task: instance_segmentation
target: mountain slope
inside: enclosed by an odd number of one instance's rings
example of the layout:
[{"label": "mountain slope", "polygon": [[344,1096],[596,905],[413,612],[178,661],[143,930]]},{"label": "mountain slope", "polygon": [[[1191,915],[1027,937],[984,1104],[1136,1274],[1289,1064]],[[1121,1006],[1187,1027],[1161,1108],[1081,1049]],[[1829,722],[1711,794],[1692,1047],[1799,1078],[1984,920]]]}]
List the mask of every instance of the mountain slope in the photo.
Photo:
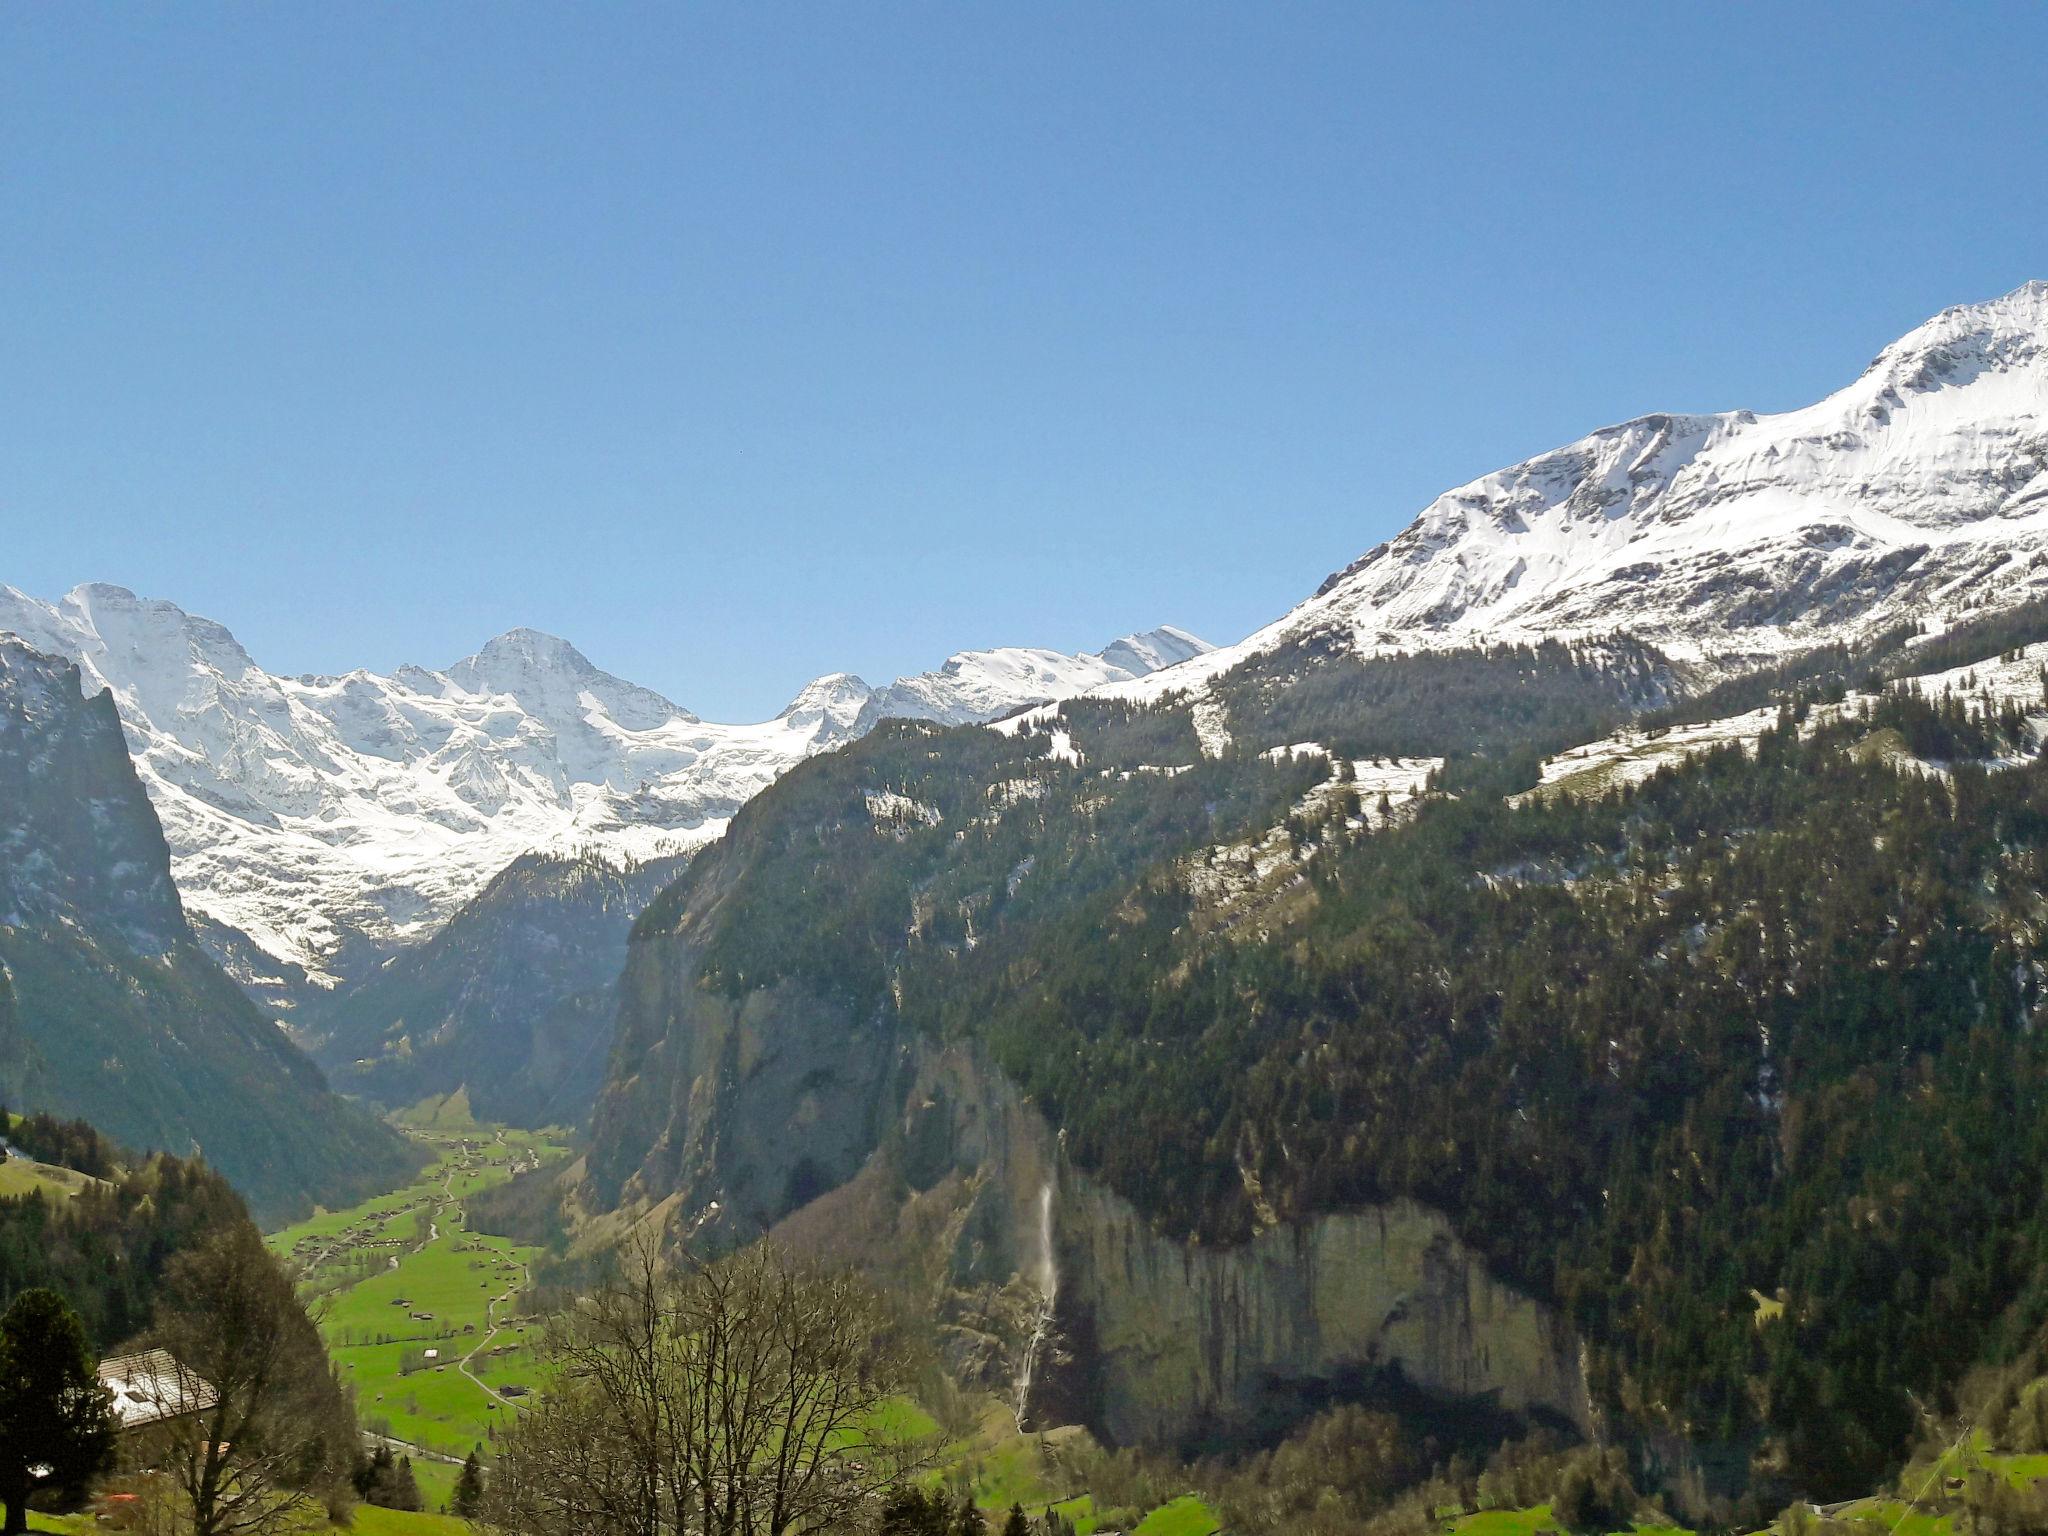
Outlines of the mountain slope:
[{"label": "mountain slope", "polygon": [[0,1098],[14,1106],[89,1118],[126,1142],[186,1154],[199,1150],[269,1216],[302,1209],[312,1200],[342,1204],[407,1167],[408,1152],[396,1134],[327,1090],[318,1070],[269,1023],[199,947],[184,919],[163,836],[124,747],[119,719],[106,694],[83,697],[77,668],[0,637],[0,1034]]},{"label": "mountain slope", "polygon": [[1250,658],[1305,645],[1357,654],[1628,634],[1710,678],[1822,643],[1859,640],[1912,616],[1939,622],[2048,593],[2048,283],[2035,281],[1987,303],[1950,308],[1883,350],[1855,382],[1811,407],[1780,414],[1651,415],[1627,422],[1444,493],[1400,533],[1328,579],[1314,596],[1244,641],[1107,692],[1145,697],[1199,685]]},{"label": "mountain slope", "polygon": [[[1119,1439],[1242,1445],[1330,1392],[1363,1392],[1392,1363],[1411,1387],[1586,1424],[1582,1391],[1621,1438],[1696,1448],[1725,1491],[1852,1492],[1893,1462],[1917,1425],[1913,1401],[1941,1394],[2048,1291],[2048,1042],[2040,913],[2048,899],[2048,777],[2040,636],[2018,650],[1839,706],[1789,704],[1754,732],[1737,720],[1638,783],[1632,773],[1530,798],[1538,764],[1519,750],[1453,764],[1419,794],[1427,764],[1286,748],[1202,755],[1185,703],[1130,711],[1076,699],[1012,730],[891,728],[793,772],[747,807],[637,926],[609,1078],[597,1110],[584,1197],[638,1207],[675,1198],[685,1228],[740,1237],[767,1228],[839,1251],[862,1243],[929,1277],[946,1327],[969,1331],[1025,1287],[1045,1325],[1006,1340],[1022,1414],[1071,1414]],[[1754,1295],[1786,1298],[1760,1327]]]},{"label": "mountain slope", "polygon": [[[1724,1524],[1734,1496],[1854,1491],[1903,1452],[1917,1416],[2048,1296],[2048,1036],[2042,1033],[2048,806],[2040,645],[2048,287],[1945,314],[1886,352],[1858,384],[1805,413],[1635,422],[1462,489],[1248,642],[978,729],[890,728],[792,772],[747,806],[636,926],[581,1198],[676,1212],[704,1240],[765,1230],[902,1267],[965,1355],[1007,1363],[1021,1420],[1067,1413],[1118,1439],[1240,1445],[1321,1396],[1400,1388],[1608,1431]],[[1752,704],[1692,733],[1611,730],[1765,660],[1788,663]],[[1926,682],[1845,698],[1844,677],[1914,674]]]},{"label": "mountain slope", "polygon": [[337,1088],[397,1107],[466,1087],[470,1104],[480,1118],[526,1126],[582,1122],[602,1080],[631,924],[649,900],[680,871],[681,858],[628,867],[593,854],[571,859],[528,853],[498,875],[430,938],[402,951],[361,984],[313,1002],[298,1022]]},{"label": "mountain slope", "polygon": [[222,626],[111,586],[83,586],[54,605],[0,587],[0,628],[77,664],[90,684],[111,690],[134,758],[169,840],[178,887],[218,957],[268,1002],[286,1006],[306,988],[364,977],[396,946],[425,937],[522,853],[598,851],[636,861],[675,855],[714,837],[738,806],[801,758],[856,737],[886,714],[960,723],[1111,682],[1205,649],[1179,630],[1134,637],[1097,656],[1017,649],[962,653],[936,672],[876,689],[846,674],[815,681],[775,720],[740,727],[705,722],[655,693],[604,673],[563,640],[516,629],[444,670],[290,678],[267,675]]}]

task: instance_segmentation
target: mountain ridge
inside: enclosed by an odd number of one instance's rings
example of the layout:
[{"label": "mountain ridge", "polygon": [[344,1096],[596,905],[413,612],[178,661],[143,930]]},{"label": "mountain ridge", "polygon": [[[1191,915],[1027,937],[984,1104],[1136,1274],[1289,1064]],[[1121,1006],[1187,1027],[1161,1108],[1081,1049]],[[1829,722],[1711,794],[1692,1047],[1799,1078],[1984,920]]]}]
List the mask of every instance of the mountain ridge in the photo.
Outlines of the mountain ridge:
[{"label": "mountain ridge", "polygon": [[1308,640],[1358,655],[1628,634],[1661,650],[1707,682],[1824,642],[1862,639],[1916,612],[1941,621],[2048,593],[2048,282],[2035,280],[1990,301],[1949,307],[1881,350],[1856,379],[1812,405],[1785,412],[1646,413],[1445,491],[1395,534],[1326,578],[1306,600],[1240,642],[1101,693],[1138,699],[1194,689],[1249,660]]},{"label": "mountain ridge", "polygon": [[715,836],[736,808],[797,760],[855,737],[891,713],[960,724],[1131,676],[1147,658],[1180,660],[1207,647],[1181,630],[1149,631],[1081,656],[1020,647],[958,653],[939,670],[876,688],[846,673],[814,681],[777,717],[744,726],[706,722],[662,695],[599,669],[568,641],[533,629],[511,629],[447,667],[287,677],[266,673],[225,626],[109,584],[83,584],[54,604],[0,586],[0,629],[72,662],[113,694],[131,751],[170,842],[180,890],[217,957],[266,1002],[278,1008],[367,976],[394,950],[426,937],[521,854],[599,852],[638,863],[677,856]]},{"label": "mountain ridge", "polygon": [[133,1144],[186,1155],[201,1150],[259,1209],[273,1215],[351,1200],[407,1166],[409,1150],[389,1128],[329,1092],[320,1071],[268,1022],[202,949],[189,925],[170,867],[170,851],[123,742],[120,721],[106,692],[84,693],[76,666],[0,636],[0,1098],[13,1105],[89,1118]]}]

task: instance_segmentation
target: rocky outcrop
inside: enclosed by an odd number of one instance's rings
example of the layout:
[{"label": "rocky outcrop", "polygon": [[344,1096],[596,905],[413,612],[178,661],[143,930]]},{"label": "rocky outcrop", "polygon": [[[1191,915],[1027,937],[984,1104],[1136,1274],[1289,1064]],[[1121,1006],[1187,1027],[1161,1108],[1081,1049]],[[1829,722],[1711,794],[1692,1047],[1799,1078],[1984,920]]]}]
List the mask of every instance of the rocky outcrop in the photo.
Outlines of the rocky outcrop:
[{"label": "rocky outcrop", "polygon": [[700,1228],[750,1239],[796,1209],[851,1180],[878,1146],[896,1103],[903,1048],[891,1024],[855,1017],[843,1003],[789,979],[734,1000],[697,984],[695,949],[685,937],[670,935],[633,944],[621,985],[621,1008],[607,1085],[596,1109],[590,1164],[592,1190],[628,1202],[674,1197]]},{"label": "rocky outcrop", "polygon": [[1206,1248],[1159,1236],[1127,1201],[1071,1173],[1055,1205],[1059,1327],[1073,1341],[1074,1369],[1087,1374],[1092,1424],[1118,1443],[1187,1445],[1259,1437],[1283,1427],[1316,1401],[1391,1385],[1591,1433],[1592,1416],[1576,1338],[1550,1309],[1495,1280],[1439,1213],[1409,1201],[1320,1216],[1300,1226],[1275,1228],[1240,1248]]},{"label": "rocky outcrop", "polygon": [[1325,1215],[1222,1250],[1160,1235],[1134,1206],[1069,1163],[1049,1123],[975,1047],[924,1042],[786,979],[735,1001],[696,984],[691,945],[673,932],[635,946],[612,1086],[599,1116],[599,1178],[621,1179],[628,1199],[660,1200],[674,1193],[691,1228],[737,1240],[771,1228],[787,1242],[865,1265],[937,1318],[962,1373],[1014,1392],[1021,1421],[1034,1425],[1081,1421],[1114,1443],[1190,1447],[1267,1437],[1333,1397],[1400,1394],[1590,1432],[1593,1419],[1575,1337],[1549,1309],[1494,1279],[1438,1213],[1408,1201]]}]

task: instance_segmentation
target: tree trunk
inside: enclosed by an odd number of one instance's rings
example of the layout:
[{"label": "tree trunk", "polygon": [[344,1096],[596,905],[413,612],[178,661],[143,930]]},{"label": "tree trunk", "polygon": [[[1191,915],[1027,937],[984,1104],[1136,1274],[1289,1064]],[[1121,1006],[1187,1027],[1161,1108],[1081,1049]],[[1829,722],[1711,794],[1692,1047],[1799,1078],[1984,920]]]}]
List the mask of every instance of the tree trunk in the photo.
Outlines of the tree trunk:
[{"label": "tree trunk", "polygon": [[16,1536],[27,1531],[26,1516],[26,1499],[24,1494],[10,1490],[4,1497],[5,1515],[4,1524],[0,1524],[0,1532],[7,1536]]}]

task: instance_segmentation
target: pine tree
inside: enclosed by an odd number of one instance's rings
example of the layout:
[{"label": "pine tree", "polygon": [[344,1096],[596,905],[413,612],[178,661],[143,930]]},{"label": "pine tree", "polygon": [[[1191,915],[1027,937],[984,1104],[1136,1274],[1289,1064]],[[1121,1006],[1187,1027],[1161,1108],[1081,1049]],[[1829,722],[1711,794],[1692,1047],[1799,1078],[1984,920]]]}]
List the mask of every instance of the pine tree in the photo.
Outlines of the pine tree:
[{"label": "pine tree", "polygon": [[79,1484],[102,1469],[113,1455],[114,1423],[108,1394],[97,1377],[79,1316],[60,1295],[45,1288],[21,1292],[0,1320],[0,1497],[5,1503],[5,1533],[26,1532],[27,1498],[38,1483]]},{"label": "pine tree", "polygon": [[483,1472],[477,1448],[473,1448],[464,1462],[451,1496],[450,1513],[465,1518],[473,1518],[480,1509],[483,1491]]},{"label": "pine tree", "polygon": [[1029,1521],[1020,1505],[1013,1504],[1005,1523],[1002,1536],[1031,1536],[1031,1530]]}]

